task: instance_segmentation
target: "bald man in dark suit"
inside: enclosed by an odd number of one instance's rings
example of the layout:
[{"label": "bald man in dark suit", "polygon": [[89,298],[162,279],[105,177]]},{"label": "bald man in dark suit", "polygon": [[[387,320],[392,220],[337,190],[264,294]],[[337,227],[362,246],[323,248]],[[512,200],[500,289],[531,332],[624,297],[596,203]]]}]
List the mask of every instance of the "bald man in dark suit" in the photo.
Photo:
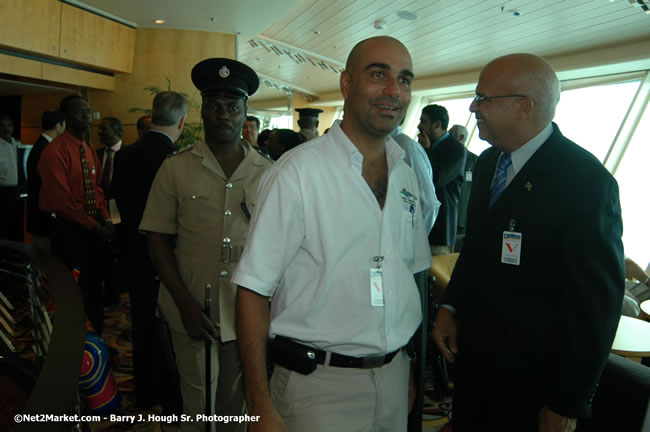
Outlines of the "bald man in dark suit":
[{"label": "bald man in dark suit", "polygon": [[593,397],[616,331],[621,309],[624,275],[621,216],[617,182],[595,157],[565,137],[552,121],[560,93],[557,77],[548,63],[539,57],[528,54],[516,54],[495,59],[482,70],[470,110],[475,113],[481,138],[493,145],[479,157],[474,172],[465,243],[444,297],[433,334],[434,341],[450,361],[457,362],[453,422],[454,432],[481,430],[486,425],[499,425],[500,430],[535,431],[573,431],[578,418],[589,416]]}]

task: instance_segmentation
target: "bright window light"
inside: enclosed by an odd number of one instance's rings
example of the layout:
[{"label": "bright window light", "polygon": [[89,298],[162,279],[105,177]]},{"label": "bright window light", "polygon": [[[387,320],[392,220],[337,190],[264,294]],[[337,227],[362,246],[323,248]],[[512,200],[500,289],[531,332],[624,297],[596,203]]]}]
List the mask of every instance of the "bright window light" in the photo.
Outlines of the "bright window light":
[{"label": "bright window light", "polygon": [[650,217],[650,203],[648,199],[648,162],[650,158],[650,109],[647,105],[643,116],[616,171],[615,176],[619,184],[620,196],[624,226],[623,238],[625,254],[645,269],[650,261],[650,248],[647,244],[650,240],[648,221]]},{"label": "bright window light", "polygon": [[603,163],[608,150],[612,143],[641,81],[628,82],[595,86],[566,91],[562,92],[554,120],[558,125],[564,136],[570,139],[589,151]]}]

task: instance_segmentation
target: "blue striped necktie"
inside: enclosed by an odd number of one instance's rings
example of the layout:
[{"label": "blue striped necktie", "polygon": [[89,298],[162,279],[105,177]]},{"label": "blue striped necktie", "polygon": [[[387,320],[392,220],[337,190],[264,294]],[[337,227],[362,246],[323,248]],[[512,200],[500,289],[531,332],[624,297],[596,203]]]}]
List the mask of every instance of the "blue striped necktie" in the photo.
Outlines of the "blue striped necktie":
[{"label": "blue striped necktie", "polygon": [[500,158],[498,164],[494,180],[491,191],[488,208],[491,208],[506,188],[507,171],[511,164],[511,157],[509,153],[502,153]]}]

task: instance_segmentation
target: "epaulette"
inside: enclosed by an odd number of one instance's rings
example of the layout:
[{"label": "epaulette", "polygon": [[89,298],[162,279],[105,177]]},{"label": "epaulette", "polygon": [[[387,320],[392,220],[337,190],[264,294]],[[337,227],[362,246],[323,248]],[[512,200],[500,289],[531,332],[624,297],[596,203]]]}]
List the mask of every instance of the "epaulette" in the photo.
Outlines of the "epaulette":
[{"label": "epaulette", "polygon": [[250,146],[253,148],[261,155],[268,160],[273,163],[275,162],[272,158],[259,147],[255,146]]},{"label": "epaulette", "polygon": [[181,148],[169,154],[168,154],[166,158],[169,158],[178,155],[187,151],[193,148],[194,146],[194,144],[193,144]]}]

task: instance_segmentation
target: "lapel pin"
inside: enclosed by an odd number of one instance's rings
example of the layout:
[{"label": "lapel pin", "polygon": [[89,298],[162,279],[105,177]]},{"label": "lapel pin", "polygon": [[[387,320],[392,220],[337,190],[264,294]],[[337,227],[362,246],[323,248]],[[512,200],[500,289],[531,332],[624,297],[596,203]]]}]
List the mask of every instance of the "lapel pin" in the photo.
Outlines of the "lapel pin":
[{"label": "lapel pin", "polygon": [[529,193],[532,189],[532,184],[531,182],[527,182],[525,185],[525,187]]}]

